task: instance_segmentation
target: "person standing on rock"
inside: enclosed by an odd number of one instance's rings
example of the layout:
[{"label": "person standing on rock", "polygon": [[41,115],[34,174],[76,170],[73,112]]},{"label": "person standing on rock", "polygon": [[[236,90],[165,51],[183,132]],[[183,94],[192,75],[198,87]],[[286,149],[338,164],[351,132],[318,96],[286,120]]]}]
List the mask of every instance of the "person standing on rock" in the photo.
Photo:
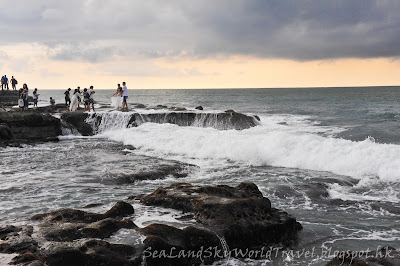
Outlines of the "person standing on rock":
[{"label": "person standing on rock", "polygon": [[18,83],[16,79],[12,76],[11,80],[10,80],[12,87],[13,90],[16,90],[16,86]]},{"label": "person standing on rock", "polygon": [[[117,83],[117,89],[115,93],[113,94],[111,99],[112,101],[112,105],[113,105],[115,109],[119,110],[122,106],[122,88],[119,83],[118,85]],[[117,97],[114,97],[115,96]]]},{"label": "person standing on rock", "polygon": [[28,95],[29,91],[28,87],[26,83],[24,83],[23,86],[22,96],[23,102],[24,105],[23,110],[28,110],[28,103],[29,105],[28,99]]},{"label": "person standing on rock", "polygon": [[71,99],[70,107],[70,111],[73,112],[77,110],[79,105],[79,101],[78,98],[80,98],[80,94],[81,96],[79,89],[78,91],[79,86],[77,89],[76,88]]},{"label": "person standing on rock", "polygon": [[6,75],[4,75],[4,82],[5,86],[7,89],[8,90],[9,90],[8,81],[8,77],[7,79]]},{"label": "person standing on rock", "polygon": [[93,86],[90,86],[89,91],[89,100],[88,111],[90,111],[90,105],[91,103],[92,107],[93,112],[95,112],[94,105],[94,100],[93,95],[95,92]]},{"label": "person standing on rock", "polygon": [[121,84],[123,85],[122,90],[123,101],[122,104],[122,112],[124,109],[124,107],[127,111],[128,109],[127,101],[128,97],[128,90],[126,86],[126,83],[124,82]]},{"label": "person standing on rock", "polygon": [[68,107],[71,103],[70,94],[71,88],[67,88],[69,89],[64,92],[65,98],[65,103]]},{"label": "person standing on rock", "polygon": [[84,108],[84,112],[89,111],[90,109],[89,103],[90,95],[87,89],[88,88],[84,88],[83,95]]},{"label": "person standing on rock", "polygon": [[37,107],[38,98],[39,94],[37,92],[37,88],[35,88],[33,94],[34,107]]},{"label": "person standing on rock", "polygon": [[[75,94],[77,94],[78,100],[78,110],[80,106],[81,101],[82,102],[81,98],[82,94],[80,90],[80,87],[78,86],[74,93]],[[77,92],[79,93],[76,93]]]},{"label": "person standing on rock", "polygon": [[3,91],[4,89],[4,80],[5,82],[4,76],[2,76],[1,81],[1,87]]}]

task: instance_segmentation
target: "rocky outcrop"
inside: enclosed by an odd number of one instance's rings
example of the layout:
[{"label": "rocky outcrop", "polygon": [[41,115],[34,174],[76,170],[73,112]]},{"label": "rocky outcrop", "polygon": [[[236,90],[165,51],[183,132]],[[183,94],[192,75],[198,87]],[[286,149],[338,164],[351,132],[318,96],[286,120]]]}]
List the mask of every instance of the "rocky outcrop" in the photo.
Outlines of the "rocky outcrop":
[{"label": "rocky outcrop", "polygon": [[[11,106],[18,105],[19,96],[19,92],[18,91],[8,90],[0,90],[0,103],[4,105],[5,106]],[[28,99],[29,102],[33,102],[33,100],[32,96],[29,96]]]},{"label": "rocky outcrop", "polygon": [[184,111],[180,112],[167,112],[142,114],[133,112],[115,112],[107,112],[89,113],[91,114],[77,112],[65,113],[62,114],[61,119],[71,127],[76,129],[80,133],[85,136],[89,136],[111,129],[121,129],[131,127],[135,127],[148,122],[161,124],[166,123],[175,124],[181,126],[210,127],[222,130],[234,129],[239,130],[247,129],[258,125],[259,123],[256,117],[233,112],[223,113],[200,113]]},{"label": "rocky outcrop", "polygon": [[[223,247],[220,240],[216,234],[212,232],[192,226],[189,226],[183,229],[178,229],[174,227],[162,224],[152,224],[140,230],[146,237],[144,243],[143,262],[149,265],[191,265],[210,264],[219,259],[218,256],[206,255],[207,252],[214,253],[212,252],[218,251],[221,255],[223,252]],[[173,255],[168,257],[149,256],[150,253],[165,251],[167,255]],[[186,256],[178,256],[179,253],[188,255]],[[190,257],[189,253],[190,251],[192,255]]]},{"label": "rocky outcrop", "polygon": [[0,115],[0,143],[6,144],[17,143],[29,143],[58,140],[57,136],[61,135],[61,125],[60,120],[48,114],[41,114],[33,112],[2,112]]},{"label": "rocky outcrop", "polygon": [[132,257],[135,255],[135,249],[131,246],[118,244],[112,244],[106,241],[98,239],[105,239],[122,228],[133,229],[138,227],[129,219],[123,218],[134,213],[134,209],[130,204],[121,201],[117,203],[109,210],[102,214],[85,212],[80,210],[70,209],[63,209],[47,213],[35,215],[31,218],[38,222],[37,226],[38,230],[34,234],[34,227],[30,225],[24,226],[7,226],[0,229],[0,238],[4,241],[0,243],[0,252],[5,253],[20,253],[14,258],[13,263],[35,263],[38,265],[134,265]]},{"label": "rocky outcrop", "polygon": [[288,245],[294,243],[297,239],[297,233],[302,227],[296,220],[296,219],[285,212],[271,207],[271,203],[268,198],[264,197],[255,184],[251,183],[242,183],[235,187],[231,187],[223,185],[215,186],[196,186],[186,183],[177,183],[165,188],[161,187],[151,194],[141,199],[141,203],[149,205],[160,206],[171,208],[193,213],[195,218],[198,222],[224,236],[229,246],[233,248],[253,248],[265,245],[281,243]]},{"label": "rocky outcrop", "polygon": [[40,107],[35,108],[34,111],[44,113],[59,113],[63,112],[68,111],[68,107],[67,105],[63,103],[61,103],[57,104]]},{"label": "rocky outcrop", "polygon": [[[301,227],[294,218],[284,212],[271,207],[271,202],[263,196],[254,183],[242,183],[235,187],[224,186],[196,186],[185,183],[178,183],[165,188],[160,188],[151,194],[142,197],[141,203],[169,207],[188,212],[199,222],[182,228],[177,228],[166,224],[154,223],[139,229],[130,219],[135,209],[127,202],[119,202],[105,213],[94,213],[73,209],[63,209],[36,215],[31,218],[36,225],[8,226],[0,228],[0,253],[19,253],[11,262],[15,264],[20,263],[34,265],[158,265],[180,265],[184,266],[209,264],[231,256],[241,257],[240,253],[231,252],[233,248],[253,249],[270,245],[286,245],[292,243]],[[121,229],[125,229],[124,235],[132,236],[128,241],[131,245],[110,243],[109,237]]]},{"label": "rocky outcrop", "polygon": [[66,112],[68,113],[63,113],[61,116],[61,120],[67,123],[67,125],[71,127],[76,129],[78,132],[84,136],[92,136],[94,133],[93,129],[91,125],[85,122],[85,121],[88,117],[88,113],[74,112]]},{"label": "rocky outcrop", "polygon": [[43,220],[45,219],[52,222],[56,222],[71,223],[71,222],[78,223],[90,223],[98,221],[103,219],[110,218],[114,218],[123,217],[134,213],[134,210],[132,206],[126,202],[120,201],[115,204],[110,210],[102,214],[95,213],[91,213],[79,210],[73,209],[63,209],[47,213],[34,215],[31,219],[34,220]]}]

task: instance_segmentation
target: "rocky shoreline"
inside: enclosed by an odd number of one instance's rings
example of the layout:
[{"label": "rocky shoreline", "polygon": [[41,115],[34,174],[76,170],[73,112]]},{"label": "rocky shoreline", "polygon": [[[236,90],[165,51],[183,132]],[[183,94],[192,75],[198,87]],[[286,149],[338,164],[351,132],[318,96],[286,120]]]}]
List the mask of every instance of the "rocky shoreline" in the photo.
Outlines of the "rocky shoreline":
[{"label": "rocky shoreline", "polygon": [[[10,224],[0,227],[0,253],[11,255],[10,263],[16,265],[46,266],[73,265],[180,265],[184,266],[195,265],[207,265],[229,258],[245,259],[253,251],[252,259],[265,259],[259,251],[273,248],[288,249],[295,247],[298,241],[298,234],[302,229],[301,224],[293,217],[284,211],[272,207],[270,200],[262,195],[255,183],[246,182],[233,187],[224,185],[208,186],[199,186],[186,183],[176,183],[166,187],[160,187],[152,193],[145,195],[134,195],[123,201],[119,201],[106,212],[89,212],[84,209],[63,209],[37,214],[16,225]],[[162,206],[181,211],[183,217],[196,219],[193,224],[181,227],[155,222],[143,227],[137,226],[134,222],[135,208],[131,205],[140,203],[149,206]],[[376,252],[365,253],[344,251],[329,261],[326,266],[343,265],[400,265],[400,252],[390,247],[383,247]],[[113,235],[122,230],[130,237],[128,242],[135,244],[116,243],[111,240]],[[92,204],[88,209],[99,204]]]},{"label": "rocky shoreline", "polygon": [[[242,183],[235,187],[223,186],[195,186],[185,183],[177,183],[167,187],[161,187],[149,195],[133,196],[126,200],[118,202],[110,209],[103,213],[95,213],[74,209],[63,209],[35,215],[22,225],[9,225],[0,228],[0,253],[15,254],[12,264],[37,265],[143,265],[199,265],[203,262],[207,264],[224,258],[229,249],[257,249],[261,246],[290,246],[296,243],[298,233],[302,227],[295,218],[283,211],[272,208],[269,199],[264,197],[254,183]],[[132,222],[132,216],[135,211],[131,204],[141,198],[140,203],[151,206],[164,206],[171,207],[195,218],[196,224],[182,228],[156,223],[140,228]],[[107,239],[121,229],[134,231],[137,239],[131,239],[138,245],[114,244]],[[159,256],[160,252],[174,252],[184,254],[190,252],[203,255],[177,257]]]},{"label": "rocky shoreline", "polygon": [[[40,107],[32,110],[24,111],[20,111],[0,112],[0,146],[19,146],[22,144],[31,144],[49,141],[58,141],[58,136],[62,135],[62,132],[69,132],[66,134],[80,134],[84,136],[91,136],[96,134],[98,129],[104,121],[108,122],[117,118],[116,114],[120,114],[127,117],[127,122],[125,127],[136,127],[144,123],[150,122],[157,123],[169,123],[184,126],[212,127],[223,130],[230,129],[242,130],[259,125],[259,117],[237,113],[231,110],[221,113],[198,113],[181,108],[181,109],[175,107],[172,109],[165,106],[160,106],[159,109],[164,109],[169,110],[154,113],[118,112],[85,113],[80,111],[74,112],[68,112],[67,107],[63,104],[58,104],[53,106]],[[137,104],[135,106],[144,107],[146,106]]]}]

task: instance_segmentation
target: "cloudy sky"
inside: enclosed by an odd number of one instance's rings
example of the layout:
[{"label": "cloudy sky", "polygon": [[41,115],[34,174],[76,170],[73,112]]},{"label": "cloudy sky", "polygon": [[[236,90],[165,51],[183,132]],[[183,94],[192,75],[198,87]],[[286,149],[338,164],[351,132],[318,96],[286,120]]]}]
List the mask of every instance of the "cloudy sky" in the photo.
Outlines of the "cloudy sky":
[{"label": "cloudy sky", "polygon": [[0,70],[2,75],[15,76],[21,85],[25,81],[29,86],[44,89],[60,89],[78,86],[111,89],[124,80],[128,83],[128,88],[227,88],[337,86],[400,85],[400,1],[396,0],[147,0],[12,0],[0,0]]}]

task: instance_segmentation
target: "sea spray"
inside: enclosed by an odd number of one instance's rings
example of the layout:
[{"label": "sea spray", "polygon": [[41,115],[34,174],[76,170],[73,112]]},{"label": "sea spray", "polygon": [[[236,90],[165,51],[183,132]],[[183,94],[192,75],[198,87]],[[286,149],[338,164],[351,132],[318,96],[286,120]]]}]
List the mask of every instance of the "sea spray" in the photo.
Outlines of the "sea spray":
[{"label": "sea spray", "polygon": [[151,123],[166,124],[164,123],[174,124],[181,126],[206,127],[210,127],[222,130],[235,129],[240,130],[245,129],[259,125],[259,123],[255,117],[237,113],[207,113],[185,112],[171,112],[149,113],[126,112],[113,111],[107,112],[89,113],[85,122],[91,125],[95,134],[122,129],[134,126],[139,126],[145,123]]},{"label": "sea spray", "polygon": [[172,154],[184,157],[203,159],[227,159],[253,165],[266,165],[323,171],[327,171],[337,174],[350,176],[359,179],[377,177],[382,181],[395,182],[400,182],[400,146],[396,145],[376,143],[368,139],[358,142],[306,133],[291,131],[286,131],[282,128],[272,131],[267,127],[260,126],[241,131],[231,130],[224,131],[208,128],[200,129],[192,127],[179,127],[175,125],[169,125],[143,124],[142,126],[111,133],[104,132],[104,136],[139,148],[145,151],[151,151],[167,156]]}]

